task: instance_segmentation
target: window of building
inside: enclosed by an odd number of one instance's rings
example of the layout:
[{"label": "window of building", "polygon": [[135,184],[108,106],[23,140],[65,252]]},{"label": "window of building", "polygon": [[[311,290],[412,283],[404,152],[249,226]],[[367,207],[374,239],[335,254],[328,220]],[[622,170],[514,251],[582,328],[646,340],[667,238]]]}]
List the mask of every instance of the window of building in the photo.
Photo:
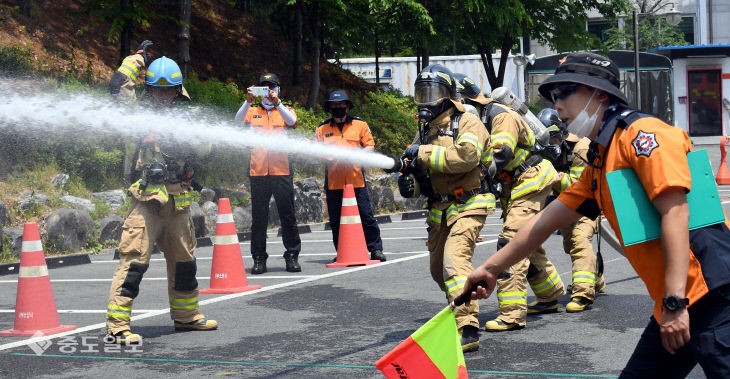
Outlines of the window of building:
[{"label": "window of building", "polygon": [[677,25],[680,30],[684,35],[685,40],[691,45],[695,44],[694,37],[694,16],[686,16],[682,17],[682,21]]},{"label": "window of building", "polygon": [[605,42],[608,38],[606,31],[612,28],[617,26],[617,22],[612,22],[601,20],[595,21],[587,21],[587,31],[597,36],[601,41]]}]

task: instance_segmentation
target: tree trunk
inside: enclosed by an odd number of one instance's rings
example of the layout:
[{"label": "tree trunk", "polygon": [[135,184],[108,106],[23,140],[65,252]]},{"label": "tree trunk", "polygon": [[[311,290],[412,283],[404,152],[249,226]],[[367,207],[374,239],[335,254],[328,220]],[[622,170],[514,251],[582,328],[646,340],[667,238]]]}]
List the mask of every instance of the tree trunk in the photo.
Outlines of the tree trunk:
[{"label": "tree trunk", "polygon": [[192,0],[178,0],[179,12],[178,17],[180,23],[178,27],[177,39],[178,57],[178,63],[184,78],[187,76],[189,72],[191,59],[190,56],[190,25]]},{"label": "tree trunk", "polygon": [[482,41],[478,45],[477,47],[480,54],[481,58],[491,89],[499,87],[497,84],[497,79],[492,62],[491,47]]},{"label": "tree trunk", "polygon": [[380,46],[379,45],[379,36],[377,26],[375,26],[375,31],[374,35],[375,39],[374,43],[375,49],[375,79],[376,87],[380,89],[379,67]]},{"label": "tree trunk", "polygon": [[295,86],[300,85],[302,80],[302,54],[303,32],[303,21],[302,17],[303,9],[303,4],[302,0],[298,0],[295,5],[295,19],[294,38],[293,61],[293,65],[292,84]]},{"label": "tree trunk", "polygon": [[20,9],[22,14],[27,17],[30,17],[31,0],[20,0],[19,3]]},{"label": "tree trunk", "polygon": [[[132,19],[125,20],[120,34],[120,56],[119,60],[121,62],[124,58],[130,54],[131,47],[132,29]],[[134,0],[120,0],[120,12],[122,13],[126,12],[128,8],[132,8],[134,5]]]},{"label": "tree trunk", "polygon": [[312,71],[310,89],[306,108],[312,110],[316,105],[317,97],[320,85],[320,72],[319,68],[321,44],[320,43],[320,35],[318,23],[318,3],[314,2],[310,9],[309,25],[310,41],[312,43],[311,62]]},{"label": "tree trunk", "polygon": [[514,39],[507,35],[505,35],[502,41],[500,61],[497,78],[498,87],[503,85],[505,69],[509,54],[511,49],[514,44]]},{"label": "tree trunk", "polygon": [[416,65],[416,69],[417,73],[416,74],[420,73],[421,69],[421,47],[420,42],[417,46],[416,51],[416,59],[417,57]]},{"label": "tree trunk", "polygon": [[429,64],[429,55],[428,50],[424,47],[422,50],[423,57],[422,60],[422,65],[423,65],[422,69],[428,66]]},{"label": "tree trunk", "polygon": [[237,0],[236,2],[236,6],[242,11],[247,14],[252,14],[253,10],[252,0]]}]

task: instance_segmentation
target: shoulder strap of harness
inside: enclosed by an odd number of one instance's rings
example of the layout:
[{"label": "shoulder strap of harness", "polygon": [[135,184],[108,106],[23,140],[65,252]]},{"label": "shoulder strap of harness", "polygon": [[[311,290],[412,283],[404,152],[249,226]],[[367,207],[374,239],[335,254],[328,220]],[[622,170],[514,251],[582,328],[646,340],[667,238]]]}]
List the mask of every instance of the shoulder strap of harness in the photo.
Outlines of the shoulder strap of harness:
[{"label": "shoulder strap of harness", "polygon": [[455,110],[455,111],[451,118],[450,126],[450,130],[452,134],[454,144],[455,143],[456,143],[458,137],[459,125],[460,120],[464,113],[457,110]]},{"label": "shoulder strap of harness", "polygon": [[480,117],[482,122],[486,127],[490,135],[492,131],[492,122],[495,117],[500,114],[508,111],[500,106],[494,106],[495,102],[491,102],[483,107],[481,113]]}]

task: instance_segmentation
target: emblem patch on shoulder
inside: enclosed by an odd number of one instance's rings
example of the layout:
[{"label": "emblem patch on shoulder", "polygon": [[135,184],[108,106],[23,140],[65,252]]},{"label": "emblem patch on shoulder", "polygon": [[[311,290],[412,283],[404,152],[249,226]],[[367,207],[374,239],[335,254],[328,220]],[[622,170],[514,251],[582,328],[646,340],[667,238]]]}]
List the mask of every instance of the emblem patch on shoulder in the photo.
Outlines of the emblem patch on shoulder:
[{"label": "emblem patch on shoulder", "polygon": [[656,140],[655,133],[648,133],[640,131],[636,138],[632,142],[632,144],[635,149],[637,157],[643,155],[649,157],[652,151],[659,146]]}]

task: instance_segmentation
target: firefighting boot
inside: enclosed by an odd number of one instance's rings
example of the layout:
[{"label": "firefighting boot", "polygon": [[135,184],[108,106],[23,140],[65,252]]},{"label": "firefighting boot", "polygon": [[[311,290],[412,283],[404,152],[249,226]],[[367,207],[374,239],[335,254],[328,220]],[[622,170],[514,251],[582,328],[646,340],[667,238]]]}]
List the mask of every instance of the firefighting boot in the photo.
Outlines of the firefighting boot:
[{"label": "firefighting boot", "polygon": [[386,257],[385,256],[381,250],[374,250],[370,252],[370,259],[373,260],[381,260],[379,261],[384,262],[386,261]]},{"label": "firefighting boot", "polygon": [[460,338],[460,342],[462,347],[463,352],[471,352],[479,350],[479,330],[476,326],[467,325],[459,329]]},{"label": "firefighting boot", "polygon": [[217,329],[218,325],[217,321],[213,320],[202,319],[186,323],[174,321],[174,326],[176,331],[181,331],[204,330],[213,330]]},{"label": "firefighting boot", "polygon": [[525,327],[516,323],[507,323],[497,318],[489,321],[485,325],[485,330],[489,332],[497,332],[515,330],[523,329]]},{"label": "firefighting boot", "polygon": [[286,267],[286,271],[289,272],[301,272],[301,267],[299,263],[298,262],[298,252],[294,252],[286,251],[283,256],[285,260]]},{"label": "firefighting boot", "polygon": [[577,296],[574,298],[572,298],[570,302],[566,305],[566,312],[572,313],[586,311],[584,310],[590,309],[590,305],[592,304],[592,301],[588,299],[581,296]]},{"label": "firefighting boot", "polygon": [[554,313],[558,312],[558,302],[557,300],[546,302],[540,302],[536,300],[529,304],[528,303],[527,312],[529,314],[543,314]]},{"label": "firefighting boot", "polygon": [[254,264],[251,270],[251,274],[257,275],[258,274],[262,274],[266,272],[267,272],[266,262],[266,258],[262,257],[254,257]]},{"label": "firefighting boot", "polygon": [[138,334],[133,333],[128,330],[115,333],[108,333],[105,338],[105,342],[110,342],[118,344],[137,344],[141,341],[142,337]]}]

